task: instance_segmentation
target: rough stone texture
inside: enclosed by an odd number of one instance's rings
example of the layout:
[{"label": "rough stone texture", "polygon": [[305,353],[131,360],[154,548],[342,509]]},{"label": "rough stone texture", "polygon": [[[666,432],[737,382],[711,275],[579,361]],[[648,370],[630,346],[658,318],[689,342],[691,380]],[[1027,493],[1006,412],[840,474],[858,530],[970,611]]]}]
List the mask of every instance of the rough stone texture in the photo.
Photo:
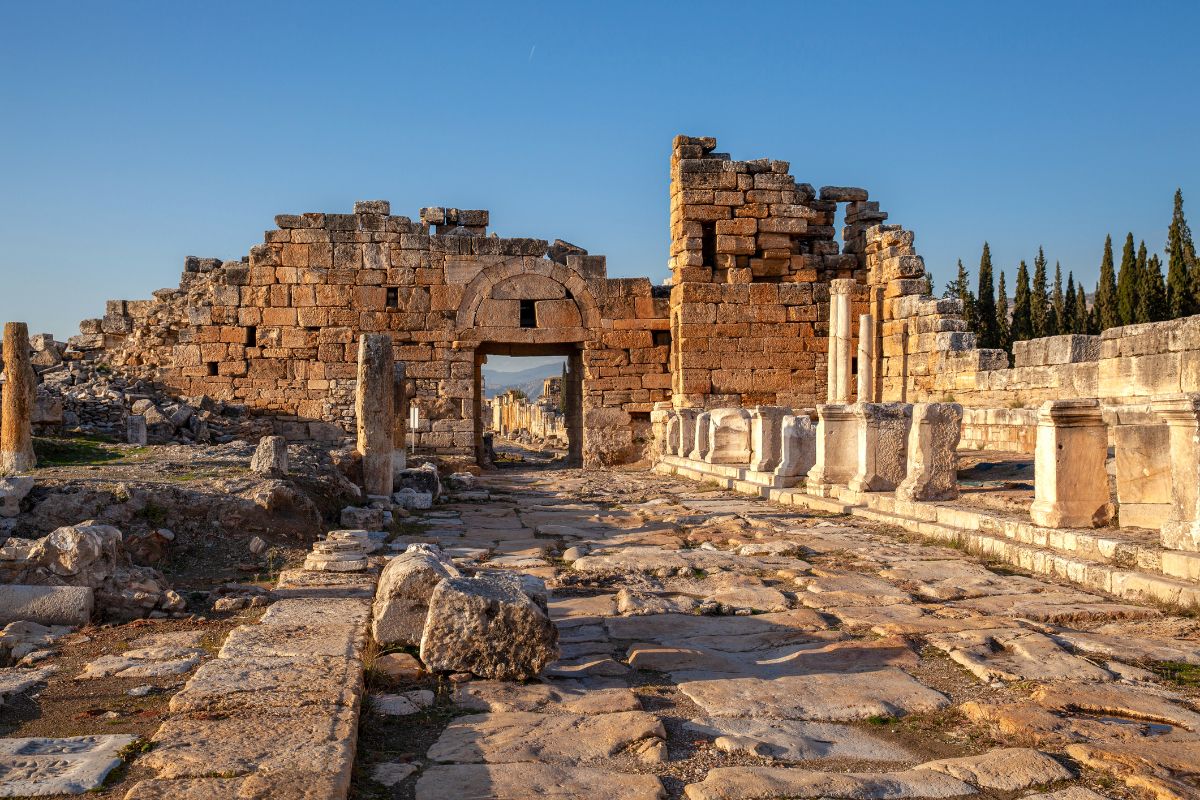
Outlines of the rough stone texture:
[{"label": "rough stone texture", "polygon": [[912,424],[907,445],[907,475],[897,488],[896,495],[898,499],[909,501],[929,501],[950,500],[958,496],[957,453],[962,421],[962,406],[952,403],[919,403],[912,406]]},{"label": "rough stone texture", "polygon": [[20,504],[33,488],[35,484],[34,478],[29,476],[10,476],[8,477],[0,477],[0,518],[14,518],[20,513]]},{"label": "rough stone texture", "polygon": [[131,734],[80,736],[61,738],[0,738],[0,797],[37,796],[84,793],[100,788],[109,772],[121,764],[120,751],[137,739]]},{"label": "rough stone texture", "polygon": [[287,441],[283,436],[268,436],[262,438],[258,444],[250,465],[251,471],[256,474],[280,477],[289,473]]},{"label": "rough stone texture", "polygon": [[24,322],[7,322],[4,327],[2,348],[5,382],[0,397],[0,475],[10,475],[26,472],[34,468],[36,461],[32,443],[32,418],[36,389],[34,372],[30,361],[28,328]]},{"label": "rough stone texture", "polygon": [[461,575],[458,570],[435,546],[411,545],[407,551],[388,562],[381,575],[376,592],[372,624],[372,634],[377,643],[385,647],[396,645],[419,646],[428,615],[430,598],[439,582],[444,579]]},{"label": "rough stone texture", "polygon": [[393,464],[394,392],[394,363],[391,337],[386,334],[362,334],[359,339],[358,366],[355,401],[355,412],[357,423],[357,451],[362,459],[363,486],[366,495],[387,496],[392,495],[394,468]]},{"label": "rough stone texture", "polygon": [[558,633],[546,611],[544,586],[530,588],[529,583],[538,579],[505,574],[487,573],[471,578],[448,578],[437,584],[429,601],[429,612],[420,643],[421,660],[432,670],[469,672],[482,677],[501,679],[526,679],[536,676],[545,666],[558,658]]},{"label": "rough stone texture", "polygon": [[800,478],[806,476],[816,463],[816,431],[808,414],[796,415],[784,415],[781,421],[781,454],[780,461],[774,472],[779,478]]},{"label": "rough stone texture", "polygon": [[711,412],[709,418],[709,438],[710,448],[705,458],[709,463],[722,464],[747,464],[752,456],[750,421],[751,413],[743,409],[718,409]]},{"label": "rough stone texture", "polygon": [[685,797],[689,800],[769,800],[775,798],[851,798],[855,800],[890,800],[894,798],[947,798],[976,793],[969,785],[951,776],[919,770],[889,773],[836,773],[813,771],[797,768],[755,767],[724,767],[711,769],[703,781],[685,786]]},{"label": "rough stone texture", "polygon": [[791,410],[776,406],[757,406],[750,410],[751,420],[751,438],[752,460],[749,467],[754,471],[767,472],[774,470],[780,463],[782,456],[782,422]]},{"label": "rough stone texture", "polygon": [[425,769],[417,782],[415,800],[482,800],[485,796],[491,800],[575,800],[582,797],[600,796],[617,800],[665,800],[666,794],[658,778],[653,775],[631,775],[604,769],[535,763],[494,764],[435,766]]},{"label": "rough stone texture", "polygon": [[1112,515],[1105,464],[1108,447],[1108,441],[1098,402],[1092,400],[1048,401],[1039,410],[1037,442],[1035,457],[1035,501],[1030,509],[1034,523],[1048,527],[1098,527],[1104,525]]},{"label": "rough stone texture", "polygon": [[60,625],[81,626],[89,623],[94,609],[94,593],[92,588],[80,586],[0,585],[0,623],[5,625],[21,620],[31,621],[46,625]]},{"label": "rough stone texture", "polygon": [[666,732],[657,717],[640,710],[607,714],[585,715],[513,712],[472,715],[455,719],[428,752],[427,757],[434,761],[454,763],[490,763],[548,761],[579,763],[612,756],[634,743],[651,738],[666,739]]},{"label": "rough stone texture", "polygon": [[919,769],[932,770],[950,775],[978,787],[1006,791],[1016,791],[1043,784],[1049,784],[1075,777],[1074,773],[1046,754],[1027,748],[995,749],[981,755],[933,761],[920,765]]},{"label": "rough stone texture", "polygon": [[740,752],[780,761],[803,761],[823,759],[845,759],[896,762],[915,761],[913,755],[904,748],[877,738],[850,726],[813,722],[727,718],[700,718],[684,724],[685,729],[713,737],[717,748],[726,752]]},{"label": "rough stone texture", "polygon": [[909,434],[912,422],[912,406],[901,403],[881,404],[860,402],[849,407],[857,422],[857,468],[848,485],[852,492],[892,491],[903,481],[907,474],[906,462]]}]

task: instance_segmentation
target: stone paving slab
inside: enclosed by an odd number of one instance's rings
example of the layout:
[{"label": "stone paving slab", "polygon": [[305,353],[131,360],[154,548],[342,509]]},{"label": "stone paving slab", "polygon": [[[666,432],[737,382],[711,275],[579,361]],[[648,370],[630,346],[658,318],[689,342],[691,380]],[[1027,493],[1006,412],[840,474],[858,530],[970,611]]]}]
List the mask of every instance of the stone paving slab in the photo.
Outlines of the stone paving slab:
[{"label": "stone paving slab", "polygon": [[285,658],[326,657],[346,659],[361,657],[367,636],[363,624],[351,624],[283,622],[277,618],[268,622],[236,628],[231,631],[218,654],[219,658],[246,661],[262,658]]},{"label": "stone paving slab", "polygon": [[29,797],[84,793],[101,786],[108,773],[123,763],[119,753],[136,740],[137,736],[122,734],[57,738],[16,738],[0,739],[0,797]]},{"label": "stone paving slab", "polygon": [[980,755],[932,761],[921,765],[919,769],[936,771],[956,777],[977,787],[1007,791],[1017,791],[1040,785],[1050,784],[1075,777],[1075,773],[1044,753],[1029,748],[1010,748],[993,750]]},{"label": "stone paving slab", "polygon": [[274,773],[233,778],[186,778],[175,780],[144,780],[135,784],[125,796],[124,800],[328,800],[345,796],[349,786],[344,776],[309,772],[285,774]]},{"label": "stone paving slab", "polygon": [[640,710],[607,714],[581,715],[560,713],[546,714],[523,712],[489,713],[456,718],[445,730],[426,755],[433,761],[459,763],[491,763],[548,761],[573,763],[612,756],[633,743],[652,738],[665,739],[667,734],[657,717]]},{"label": "stone paving slab", "polygon": [[44,681],[55,672],[55,668],[49,667],[30,669],[15,667],[17,668],[0,668],[0,706],[10,697],[26,691]]},{"label": "stone paving slab", "polygon": [[1114,678],[1112,673],[1086,660],[1070,654],[1047,636],[1033,631],[1016,629],[993,629],[937,634],[926,637],[928,643],[946,652],[949,657],[969,670],[982,680],[1059,680],[1066,679],[1108,681]]},{"label": "stone paving slab", "polygon": [[458,686],[454,701],[459,707],[490,712],[532,712],[563,711],[574,714],[599,714],[627,711],[640,711],[642,704],[632,690],[611,679],[598,679],[587,682],[560,680],[537,683],[517,683],[498,681],[472,681]]},{"label": "stone paving slab", "polygon": [[82,673],[75,680],[84,680],[110,677],[127,678],[158,678],[182,674],[194,669],[207,654],[203,649],[185,647],[162,646],[134,648],[116,654],[104,655],[86,664]]},{"label": "stone paving slab", "polygon": [[917,656],[905,640],[895,637],[871,641],[849,640],[774,649],[749,653],[728,653],[696,647],[636,644],[628,650],[628,663],[634,668],[668,672],[675,676],[688,672],[702,671],[718,675],[770,678],[821,673],[848,673],[879,670],[886,667],[915,667],[918,662]]},{"label": "stone paving slab", "polygon": [[356,707],[362,693],[362,669],[356,661],[334,657],[309,656],[305,657],[260,657],[231,659],[219,658],[205,663],[181,690],[170,700],[170,710],[174,712],[218,712],[247,711],[261,712],[273,708],[289,708],[307,706]]},{"label": "stone paving slab", "polygon": [[366,625],[370,617],[371,605],[356,598],[328,598],[312,599],[296,598],[277,601],[270,605],[260,620],[260,625],[281,624],[306,624],[316,626],[325,624],[342,625]]},{"label": "stone paving slab", "polygon": [[716,677],[702,673],[692,676],[685,672],[675,676],[680,690],[711,716],[824,721],[853,721],[879,716],[899,717],[909,713],[934,712],[949,705],[949,700],[941,693],[929,688],[899,669],[887,668],[882,670],[845,674],[792,675],[767,679],[752,677]]},{"label": "stone paving slab", "polygon": [[787,720],[730,718],[696,718],[683,726],[687,730],[714,737],[718,749],[728,752],[740,752],[780,761],[804,761],[826,759],[850,759],[854,760],[915,763],[917,759],[904,748],[847,725]]},{"label": "stone paving slab", "polygon": [[579,800],[583,798],[603,798],[607,800],[666,800],[666,794],[657,776],[644,774],[630,775],[608,769],[564,766],[534,763],[435,766],[425,769],[416,783],[415,800]]},{"label": "stone paving slab", "polygon": [[912,770],[888,773],[832,773],[793,768],[755,767],[727,767],[711,769],[703,781],[685,786],[685,795],[688,800],[773,800],[777,798],[851,798],[858,800],[905,798],[945,798],[976,794],[971,786],[954,777],[926,770]]}]

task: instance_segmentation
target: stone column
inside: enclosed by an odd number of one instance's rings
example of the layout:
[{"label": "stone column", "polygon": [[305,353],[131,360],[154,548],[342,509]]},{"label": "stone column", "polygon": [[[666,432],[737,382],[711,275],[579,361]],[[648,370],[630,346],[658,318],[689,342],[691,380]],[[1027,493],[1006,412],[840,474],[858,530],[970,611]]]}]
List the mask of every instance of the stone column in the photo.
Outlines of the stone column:
[{"label": "stone column", "polygon": [[710,450],[710,412],[704,411],[697,415],[695,423],[695,432],[693,446],[687,457],[692,460],[701,461],[706,459]]},{"label": "stone column", "polygon": [[859,329],[857,371],[857,402],[874,402],[873,380],[875,369],[875,351],[874,320],[871,314],[861,314],[859,318]]},{"label": "stone column", "polygon": [[818,420],[816,432],[815,462],[807,477],[806,490],[814,494],[827,497],[831,495],[833,486],[846,485],[854,474],[857,464],[857,453],[856,418],[850,406],[839,404],[826,404],[817,406]]},{"label": "stone column", "polygon": [[[398,473],[407,468],[407,426],[408,406],[406,394],[406,365],[402,362],[393,362],[393,396],[392,400],[393,410],[392,436],[393,452],[393,478],[397,477]],[[483,413],[480,405],[476,409],[477,419]]]},{"label": "stone column", "polygon": [[393,486],[394,370],[392,343],[390,334],[361,334],[359,347],[355,410],[357,422],[357,449],[362,458],[363,482],[367,496],[391,496]]},{"label": "stone column", "polygon": [[144,415],[138,414],[130,414],[127,418],[127,442],[132,445],[146,446],[148,439],[148,433],[146,419]]},{"label": "stone column", "polygon": [[1168,424],[1169,437],[1171,488],[1171,508],[1168,518],[1161,527],[1162,546],[1170,549],[1200,552],[1200,394],[1186,394],[1154,401],[1151,408]]},{"label": "stone column", "polygon": [[907,472],[906,460],[909,434],[912,421],[912,406],[904,403],[857,403],[850,407],[856,419],[856,472],[847,486],[854,492],[869,492],[892,491],[905,479]]},{"label": "stone column", "polygon": [[810,471],[816,462],[816,431],[809,417],[805,412],[798,415],[787,414],[781,419],[781,454],[780,461],[774,472],[778,485],[784,487],[795,486]]},{"label": "stone column", "polygon": [[909,434],[907,456],[907,475],[896,491],[896,498],[907,501],[930,501],[955,499],[958,495],[957,472],[957,448],[960,439],[963,414],[962,406],[955,403],[919,403],[912,406],[912,426]]},{"label": "stone column", "polygon": [[850,383],[852,376],[852,322],[851,299],[856,282],[851,279],[836,279],[831,282],[832,303],[837,307],[837,336],[835,344],[836,372],[837,376],[834,403],[850,403]]},{"label": "stone column", "polygon": [[1031,507],[1031,516],[1035,524],[1051,528],[1100,527],[1107,523],[1112,516],[1107,473],[1105,467],[1108,445],[1107,432],[1097,399],[1046,401],[1039,410],[1035,457],[1035,500]]},{"label": "stone column", "polygon": [[830,297],[830,306],[829,329],[827,348],[827,403],[838,403],[837,396],[838,368],[838,335],[840,303],[831,290]]},{"label": "stone column", "polygon": [[778,466],[781,458],[782,436],[782,426],[784,417],[790,413],[790,409],[778,406],[757,406],[750,411],[751,419],[751,443],[752,455],[750,470],[761,472],[770,472]]},{"label": "stone column", "polygon": [[35,379],[30,360],[30,346],[27,325],[21,322],[9,322],[4,325],[2,349],[5,379],[0,408],[0,474],[14,474],[30,470],[37,464],[32,443],[32,416],[36,390]]},{"label": "stone column", "polygon": [[696,419],[699,413],[698,409],[692,408],[682,408],[677,411],[679,422],[678,438],[674,446],[673,454],[683,458],[687,458],[695,442]]}]

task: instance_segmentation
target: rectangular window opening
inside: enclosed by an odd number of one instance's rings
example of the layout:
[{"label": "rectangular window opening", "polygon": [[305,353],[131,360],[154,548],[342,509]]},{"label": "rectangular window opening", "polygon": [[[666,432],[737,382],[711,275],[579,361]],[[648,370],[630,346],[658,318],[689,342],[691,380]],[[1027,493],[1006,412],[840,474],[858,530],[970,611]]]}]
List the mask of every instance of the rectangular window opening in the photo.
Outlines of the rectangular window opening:
[{"label": "rectangular window opening", "polygon": [[671,344],[671,332],[669,331],[657,330],[652,332],[653,346],[658,347],[669,347]]},{"label": "rectangular window opening", "polygon": [[520,328],[537,328],[535,305],[535,300],[519,300],[520,304]]},{"label": "rectangular window opening", "polygon": [[248,347],[253,347],[257,346],[257,327],[252,325],[247,327],[246,330],[245,345]]},{"label": "rectangular window opening", "polygon": [[208,376],[218,376],[218,362],[207,362],[208,372]]},{"label": "rectangular window opening", "polygon": [[715,221],[701,222],[702,230],[702,250],[703,266],[713,268],[716,266],[716,258],[717,254],[716,245],[716,240]]},{"label": "rectangular window opening", "polygon": [[398,287],[388,287],[386,290],[386,308],[398,309],[399,305],[398,292]]}]

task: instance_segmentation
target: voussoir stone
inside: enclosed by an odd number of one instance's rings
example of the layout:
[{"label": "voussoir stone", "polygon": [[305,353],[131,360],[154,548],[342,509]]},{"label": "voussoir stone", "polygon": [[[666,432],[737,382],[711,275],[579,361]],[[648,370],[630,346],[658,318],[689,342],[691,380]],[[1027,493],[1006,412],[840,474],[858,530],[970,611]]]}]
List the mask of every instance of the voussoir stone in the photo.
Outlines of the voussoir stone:
[{"label": "voussoir stone", "polygon": [[532,678],[559,657],[557,629],[547,614],[544,583],[534,577],[503,573],[485,573],[473,578],[446,578],[436,586],[430,598],[428,615],[420,642],[420,658],[431,670],[469,673],[485,678],[516,680]]}]

